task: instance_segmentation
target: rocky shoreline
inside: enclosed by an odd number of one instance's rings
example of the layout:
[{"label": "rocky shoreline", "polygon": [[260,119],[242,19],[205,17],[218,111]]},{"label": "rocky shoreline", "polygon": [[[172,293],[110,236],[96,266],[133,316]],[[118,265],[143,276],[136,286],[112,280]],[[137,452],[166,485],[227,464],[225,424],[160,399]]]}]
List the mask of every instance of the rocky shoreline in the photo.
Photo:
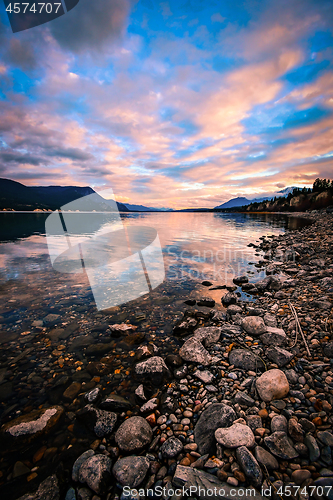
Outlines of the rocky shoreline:
[{"label": "rocky shoreline", "polygon": [[[204,297],[197,303],[191,298],[182,318],[174,322],[172,335],[177,339],[168,355],[151,341],[129,352],[126,368],[134,390],[125,398],[111,390],[110,375],[117,375],[117,360],[107,354],[111,346],[106,343],[92,353],[98,358],[86,366],[90,379],[56,380],[60,399],[7,421],[1,428],[1,491],[6,499],[17,499],[19,487],[25,494],[19,500],[95,500],[153,498],[247,498],[333,498],[332,448],[333,360],[333,214],[312,213],[313,224],[297,232],[263,238],[259,244],[250,243],[262,257],[256,266],[266,270],[266,278],[253,284],[247,276],[237,277],[222,299],[223,310],[214,309],[214,300]],[[116,338],[129,333],[134,340],[136,327],[128,323],[104,324],[104,332]],[[57,338],[56,358],[66,362],[62,343],[72,333],[62,329]],[[242,302],[236,287],[254,296],[256,302]],[[50,439],[61,422],[66,424],[67,430]],[[79,374],[82,362],[78,361],[74,371]],[[14,468],[8,467],[16,455]],[[206,282],[206,287],[220,285]]]}]

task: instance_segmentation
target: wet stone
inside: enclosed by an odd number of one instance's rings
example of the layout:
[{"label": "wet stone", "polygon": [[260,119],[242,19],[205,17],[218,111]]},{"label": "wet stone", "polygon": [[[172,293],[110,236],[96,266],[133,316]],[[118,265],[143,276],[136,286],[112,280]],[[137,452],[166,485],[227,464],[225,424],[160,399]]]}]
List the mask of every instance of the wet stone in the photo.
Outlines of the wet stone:
[{"label": "wet stone", "polygon": [[253,484],[256,488],[260,488],[263,480],[263,474],[261,469],[257,461],[251,452],[247,448],[246,446],[239,446],[236,451],[237,460],[251,484]]},{"label": "wet stone", "polygon": [[114,428],[117,421],[117,416],[115,413],[103,410],[100,410],[91,405],[87,405],[77,413],[77,417],[90,429],[95,433],[97,437],[103,437],[111,434]]},{"label": "wet stone", "polygon": [[199,419],[195,427],[194,432],[195,442],[198,446],[198,449],[201,454],[209,453],[210,451],[214,452],[215,442],[214,433],[219,428],[229,427],[236,418],[236,413],[231,407],[222,403],[214,403],[204,410]]},{"label": "wet stone", "polygon": [[110,411],[119,412],[130,410],[132,407],[131,403],[126,399],[120,396],[114,394],[110,394],[110,395],[104,398],[99,405],[99,408]]},{"label": "wet stone", "polygon": [[215,432],[215,437],[218,443],[225,447],[230,448],[236,448],[240,446],[253,447],[255,443],[255,439],[252,430],[246,425],[235,423],[231,426],[226,428],[218,428]]},{"label": "wet stone", "polygon": [[111,480],[111,472],[112,462],[110,458],[104,455],[95,455],[87,459],[81,466],[79,472],[79,481],[82,483],[86,483],[88,487],[98,494],[104,494]]},{"label": "wet stone", "polygon": [[152,430],[150,426],[144,418],[139,416],[131,417],[123,422],[118,429],[115,435],[115,440],[120,449],[126,452],[133,452],[137,450],[140,450],[151,442],[153,435]]},{"label": "wet stone", "polygon": [[175,437],[171,437],[165,441],[162,445],[160,449],[161,455],[165,458],[171,458],[175,457],[179,455],[183,449],[183,444],[180,440]]},{"label": "wet stone", "polygon": [[129,456],[131,457],[120,458],[115,464],[112,471],[115,477],[119,483],[123,486],[128,486],[134,488],[140,485],[144,479],[148,471],[150,463],[148,458],[141,456]]},{"label": "wet stone", "polygon": [[265,445],[266,445],[272,454],[284,460],[290,460],[299,456],[292,444],[291,440],[288,438],[286,433],[281,431],[277,431],[269,436],[264,438]]}]

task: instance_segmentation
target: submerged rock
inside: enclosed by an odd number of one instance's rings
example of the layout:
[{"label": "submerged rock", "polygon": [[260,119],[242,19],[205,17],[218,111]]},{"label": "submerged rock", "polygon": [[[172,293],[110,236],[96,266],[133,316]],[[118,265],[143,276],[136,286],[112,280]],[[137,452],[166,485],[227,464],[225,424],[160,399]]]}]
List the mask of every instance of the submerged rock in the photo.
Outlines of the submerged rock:
[{"label": "submerged rock", "polygon": [[49,408],[40,410],[36,410],[26,415],[23,415],[3,425],[1,429],[0,433],[5,442],[7,441],[13,443],[28,443],[44,434],[48,434],[58,423],[64,412],[64,409],[60,406],[54,406]]}]

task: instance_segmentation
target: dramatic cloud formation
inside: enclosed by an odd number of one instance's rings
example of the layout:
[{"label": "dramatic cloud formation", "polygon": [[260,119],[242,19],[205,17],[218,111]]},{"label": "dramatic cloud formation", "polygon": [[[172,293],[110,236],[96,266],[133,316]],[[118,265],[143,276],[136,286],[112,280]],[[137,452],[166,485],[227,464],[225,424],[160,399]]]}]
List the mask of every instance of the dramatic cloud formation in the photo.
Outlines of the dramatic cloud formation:
[{"label": "dramatic cloud formation", "polygon": [[1,10],[0,53],[0,175],[32,185],[71,184],[100,187],[110,185],[120,200],[155,206],[186,207],[192,206],[213,207],[234,196],[243,195],[255,197],[290,185],[309,186],[316,177],[332,177],[333,141],[333,6],[331,1],[287,1],[223,2],[196,0],[177,1],[81,0],[75,9],[51,23],[16,34],[11,33],[5,12]]}]

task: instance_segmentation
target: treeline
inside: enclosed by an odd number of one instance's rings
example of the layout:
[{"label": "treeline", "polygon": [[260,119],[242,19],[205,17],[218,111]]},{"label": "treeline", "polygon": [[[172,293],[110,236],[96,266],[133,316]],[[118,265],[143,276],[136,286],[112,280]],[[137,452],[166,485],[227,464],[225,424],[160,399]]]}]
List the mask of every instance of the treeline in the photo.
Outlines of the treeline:
[{"label": "treeline", "polygon": [[315,210],[325,208],[333,204],[333,180],[317,178],[314,182],[312,188],[295,188],[286,197],[276,197],[259,202],[255,202],[245,206],[236,208],[235,211],[246,211],[250,212],[265,211],[272,211],[276,212],[285,211],[298,211]]}]

